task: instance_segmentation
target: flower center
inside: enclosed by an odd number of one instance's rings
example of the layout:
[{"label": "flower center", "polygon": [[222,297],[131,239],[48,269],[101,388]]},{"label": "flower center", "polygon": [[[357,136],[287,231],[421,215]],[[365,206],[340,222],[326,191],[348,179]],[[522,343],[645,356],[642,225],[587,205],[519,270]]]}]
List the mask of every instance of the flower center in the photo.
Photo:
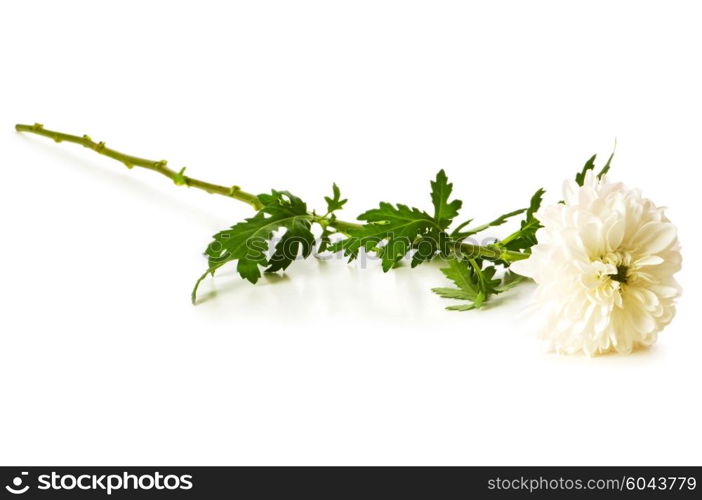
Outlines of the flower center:
[{"label": "flower center", "polygon": [[627,283],[628,266],[622,265],[621,264],[617,266],[617,273],[609,275],[611,280],[619,282],[623,284]]}]

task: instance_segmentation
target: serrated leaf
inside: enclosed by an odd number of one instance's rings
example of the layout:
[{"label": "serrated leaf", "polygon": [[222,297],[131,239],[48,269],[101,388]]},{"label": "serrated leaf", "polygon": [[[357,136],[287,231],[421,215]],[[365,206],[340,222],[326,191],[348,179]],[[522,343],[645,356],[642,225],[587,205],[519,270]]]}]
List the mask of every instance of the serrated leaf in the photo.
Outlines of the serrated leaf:
[{"label": "serrated leaf", "polygon": [[[255,284],[261,276],[261,267],[271,272],[284,269],[295,259],[300,251],[306,257],[311,253],[314,237],[310,230],[311,224],[306,204],[299,198],[286,191],[272,191],[272,193],[259,195],[259,200],[263,203],[263,207],[255,216],[216,234],[205,252],[208,257],[208,272],[212,274],[223,265],[232,261],[237,261],[237,270],[241,277]],[[269,244],[274,232],[280,229],[286,230],[277,244],[273,255],[269,260],[267,254]]]},{"label": "serrated leaf", "polygon": [[397,264],[410,250],[414,245],[419,244],[424,237],[428,238],[431,231],[437,227],[434,219],[425,212],[399,203],[396,207],[389,203],[381,202],[379,208],[369,210],[360,215],[358,219],[368,222],[360,228],[352,232],[348,238],[333,246],[337,250],[341,250],[352,259],[356,257],[360,248],[370,251],[375,251],[381,258],[383,270],[387,271]]},{"label": "serrated leaf", "polygon": [[286,269],[295,259],[300,253],[303,258],[307,258],[311,253],[314,247],[314,236],[310,230],[311,224],[309,220],[299,218],[294,220],[288,225],[286,225],[287,230],[275,246],[275,250],[268,263],[268,267],[265,271],[270,273]]},{"label": "serrated leaf", "polygon": [[454,258],[448,260],[448,267],[441,268],[442,273],[450,280],[454,282],[459,289],[467,293],[472,293],[472,296],[475,296],[479,290],[476,282],[471,272],[471,268],[466,261],[464,261]]},{"label": "serrated leaf", "polygon": [[357,258],[361,247],[361,240],[353,236],[354,232],[346,238],[333,243],[329,242],[326,246],[326,249],[331,252],[341,252],[348,257],[348,262],[350,262]]},{"label": "serrated leaf", "polygon": [[[576,175],[575,180],[579,186],[583,186],[587,171],[594,170],[595,166],[596,155],[593,155],[585,164],[582,170]],[[615,142],[615,146],[606,163],[597,175],[596,174],[597,179],[601,179],[605,175],[607,174],[610,169],[611,165],[616,149],[616,140]]]},{"label": "serrated leaf", "polygon": [[460,234],[461,229],[462,229],[474,221],[473,220],[472,218],[465,221],[460,224],[452,231],[451,235],[454,236]]},{"label": "serrated leaf", "polygon": [[444,257],[448,257],[451,253],[454,242],[445,231],[439,231],[435,228],[431,228],[426,234],[422,235],[414,246],[415,250],[412,257],[411,266],[413,268],[422,263],[432,260],[437,253]]},{"label": "serrated leaf", "polygon": [[420,237],[418,244],[413,245],[414,251],[411,262],[411,267],[413,268],[424,262],[430,261],[436,254],[439,248],[439,244],[438,239],[431,234]]},{"label": "serrated leaf", "polygon": [[449,202],[449,198],[453,189],[453,184],[448,182],[448,179],[443,169],[437,173],[435,180],[430,182],[431,188],[431,197],[434,208],[434,219],[441,230],[445,230],[451,223],[453,219],[457,216],[459,211],[462,206],[462,201],[457,199]]},{"label": "serrated leaf", "polygon": [[[240,259],[238,260],[236,269],[240,276],[252,283],[256,283],[261,275],[259,268],[259,266],[266,266],[265,258],[260,261],[252,259]],[[212,273],[214,276],[214,268]],[[263,253],[261,255],[265,256]]]},{"label": "serrated leaf", "polygon": [[471,310],[476,309],[476,304],[474,303],[467,303],[465,304],[455,305],[451,306],[447,306],[446,309],[452,311],[467,311]]},{"label": "serrated leaf", "polygon": [[338,186],[334,183],[332,188],[333,192],[333,197],[329,197],[325,196],[324,198],[327,204],[328,213],[331,213],[337,210],[341,209],[348,200],[346,199],[340,200],[340,190]]},{"label": "serrated leaf", "polygon": [[483,269],[482,264],[474,259],[464,260],[452,257],[448,262],[448,266],[441,269],[445,276],[455,284],[456,288],[441,287],[431,289],[443,298],[466,300],[467,304],[446,307],[450,310],[468,310],[481,307],[488,300],[490,296],[501,292],[500,287],[501,280],[493,278],[497,268],[490,266]]},{"label": "serrated leaf", "polygon": [[476,227],[464,232],[458,232],[461,227],[463,227],[465,223],[458,227],[452,234],[452,236],[458,239],[464,239],[481,232],[488,228],[502,225],[512,217],[523,213],[528,209],[519,209],[502,215],[490,222]]},{"label": "serrated leaf", "polygon": [[605,165],[599,173],[597,174],[597,178],[600,179],[605,175],[607,174],[610,169],[612,160],[614,156],[616,149],[616,139],[614,149],[610,155]]},{"label": "serrated leaf", "polygon": [[475,298],[476,294],[468,291],[456,288],[439,287],[435,288],[432,288],[432,291],[436,293],[443,298],[463,300],[471,300],[471,301]]},{"label": "serrated leaf", "polygon": [[496,271],[496,267],[490,265],[482,270],[482,263],[479,264],[476,260],[472,259],[469,261],[472,267],[478,284],[479,292],[474,301],[476,303],[476,307],[480,307],[489,297],[491,295],[499,293],[498,287],[500,283],[500,279],[493,279]]},{"label": "serrated leaf", "polygon": [[411,262],[412,268],[431,259],[438,253],[447,256],[450,252],[450,238],[444,231],[458,214],[463,202],[459,200],[449,200],[453,188],[444,171],[440,170],[431,184],[431,197],[434,208],[433,217],[421,210],[401,204],[394,205],[381,201],[379,208],[370,210],[360,215],[358,219],[367,223],[359,229],[352,231],[350,237],[327,247],[333,251],[341,251],[352,260],[356,258],[361,247],[367,251],[375,251],[381,259],[383,270],[387,271],[396,265],[410,250],[414,250]]},{"label": "serrated leaf", "polygon": [[506,271],[498,288],[500,293],[504,292],[510,289],[527,280],[527,278],[523,276],[508,270]]},{"label": "serrated leaf", "polygon": [[525,217],[520,224],[520,229],[501,241],[500,245],[509,250],[516,251],[522,250],[529,252],[531,247],[537,243],[536,234],[537,230],[542,226],[535,216],[540,207],[546,190],[539,188],[530,199],[530,204],[526,212]]},{"label": "serrated leaf", "polygon": [[[486,301],[487,300],[487,296],[483,292],[479,292],[474,300],[472,304],[468,304],[468,306],[472,305],[475,309],[481,308]],[[465,308],[467,309],[455,309],[458,310],[469,310],[469,308]]]},{"label": "serrated leaf", "polygon": [[530,204],[527,210],[526,215],[526,219],[533,219],[534,215],[539,209],[541,205],[545,191],[543,188],[539,188],[532,196],[530,200]]},{"label": "serrated leaf", "polygon": [[588,159],[583,168],[578,174],[576,174],[575,180],[578,185],[583,186],[587,171],[594,169],[595,164],[596,154]]}]

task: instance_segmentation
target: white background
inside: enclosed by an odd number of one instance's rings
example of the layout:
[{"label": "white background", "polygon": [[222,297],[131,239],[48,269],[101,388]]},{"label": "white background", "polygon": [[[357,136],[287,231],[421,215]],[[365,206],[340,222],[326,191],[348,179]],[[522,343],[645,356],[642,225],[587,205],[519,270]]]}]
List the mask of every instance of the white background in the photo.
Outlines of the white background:
[{"label": "white background", "polygon": [[[5,2],[0,9],[0,145],[1,173],[0,462],[6,464],[701,464],[701,381],[699,200],[702,126],[701,18],[697,2],[287,2],[121,2]],[[246,205],[175,185],[150,171],[133,170],[74,145],[14,133],[14,123],[38,121],[53,129],[90,136],[120,150],[188,167],[189,175],[262,193],[273,187],[291,190],[319,209],[334,180],[350,200],[343,214],[348,219],[384,200],[430,207],[428,180],[444,167],[464,203],[464,215],[483,220],[524,205],[537,187],[547,187],[550,202],[558,201],[560,187],[595,151],[605,159],[617,138],[618,147],[611,177],[637,187],[662,206],[678,227],[685,260],[679,279],[685,289],[676,318],[653,348],[629,356],[577,357],[548,355],[518,317],[530,292],[528,286],[485,311],[453,314],[429,289],[446,283],[435,265],[383,274],[373,262],[366,270],[342,261],[296,263],[284,276],[250,286],[229,270],[203,284],[204,304],[190,306],[190,288],[207,264],[201,255],[212,234],[252,214]]]}]

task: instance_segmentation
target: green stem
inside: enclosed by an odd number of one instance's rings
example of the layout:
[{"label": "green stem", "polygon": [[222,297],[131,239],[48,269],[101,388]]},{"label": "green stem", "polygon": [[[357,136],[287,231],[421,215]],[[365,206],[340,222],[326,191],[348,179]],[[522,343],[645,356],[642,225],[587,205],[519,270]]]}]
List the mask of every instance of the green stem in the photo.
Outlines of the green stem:
[{"label": "green stem", "polygon": [[321,215],[316,215],[312,214],[311,221],[320,224],[323,228],[330,226],[339,232],[348,236],[354,230],[359,229],[363,227],[361,224],[344,221],[336,219],[332,219],[329,214]]},{"label": "green stem", "polygon": [[[257,196],[244,191],[238,186],[223,186],[203,181],[184,175],[184,169],[176,171],[168,167],[165,160],[156,161],[125,154],[105,146],[105,142],[95,142],[88,135],[78,136],[45,129],[39,122],[33,125],[17,124],[15,127],[18,132],[26,132],[48,137],[59,143],[64,141],[78,144],[122,163],[130,169],[136,166],[154,171],[169,178],[177,185],[184,185],[200,189],[212,194],[217,194],[247,203],[256,210],[262,209],[262,205]],[[458,246],[462,255],[472,258],[484,258],[490,260],[502,260],[508,262],[525,259],[530,255],[517,252],[504,250],[494,245],[484,246],[462,243]],[[327,217],[310,214],[315,221],[334,228],[339,232],[348,236],[353,230],[360,229],[362,225],[337,219],[332,221]]]},{"label": "green stem", "polygon": [[494,261],[498,260],[506,262],[512,262],[529,258],[529,254],[514,251],[506,250],[495,245],[482,246],[466,243],[461,243],[459,247],[459,255],[469,258],[481,258]]},{"label": "green stem", "polygon": [[178,185],[184,185],[203,190],[209,193],[223,195],[247,203],[257,210],[263,206],[256,195],[242,191],[238,186],[225,186],[214,184],[183,175],[184,168],[178,172],[168,167],[166,160],[155,161],[125,154],[105,146],[105,142],[95,142],[88,135],[78,136],[44,129],[43,125],[37,123],[33,125],[17,124],[15,127],[17,131],[31,133],[48,137],[59,143],[64,141],[74,143],[93,150],[98,153],[114,159],[122,163],[130,169],[136,166],[154,171],[167,177]]}]

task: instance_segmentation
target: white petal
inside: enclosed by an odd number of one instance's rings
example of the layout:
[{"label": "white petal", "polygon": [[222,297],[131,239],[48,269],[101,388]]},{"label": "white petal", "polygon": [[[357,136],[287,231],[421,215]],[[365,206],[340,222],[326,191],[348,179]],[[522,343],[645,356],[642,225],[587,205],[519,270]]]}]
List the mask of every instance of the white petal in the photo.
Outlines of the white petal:
[{"label": "white petal", "polygon": [[610,225],[607,234],[607,245],[609,251],[614,251],[619,248],[621,244],[624,237],[626,225],[625,224],[625,219],[617,215],[614,220],[610,221]]},{"label": "white petal", "polygon": [[678,289],[674,287],[670,286],[660,285],[653,285],[648,288],[662,298],[671,298],[676,297],[679,293]]},{"label": "white petal", "polygon": [[636,260],[634,263],[635,266],[640,267],[653,266],[658,265],[664,262],[664,260],[662,257],[655,255],[649,255]]},{"label": "white petal", "polygon": [[635,242],[636,246],[635,250],[643,254],[655,254],[671,246],[677,240],[677,232],[676,227],[669,223],[653,222],[649,222],[639,229]]}]

